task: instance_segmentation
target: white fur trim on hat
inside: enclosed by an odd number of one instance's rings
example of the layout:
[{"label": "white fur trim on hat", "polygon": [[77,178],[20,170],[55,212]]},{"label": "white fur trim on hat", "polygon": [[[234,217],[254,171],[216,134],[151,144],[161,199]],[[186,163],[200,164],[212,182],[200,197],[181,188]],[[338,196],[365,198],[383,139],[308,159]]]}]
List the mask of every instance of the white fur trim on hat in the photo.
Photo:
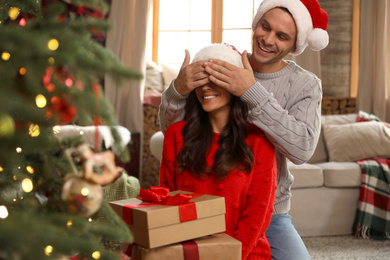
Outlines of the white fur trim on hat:
[{"label": "white fur trim on hat", "polygon": [[192,61],[193,62],[200,61],[198,60],[203,60],[216,59],[225,61],[238,67],[243,68],[242,59],[241,55],[233,46],[226,44],[212,44],[210,45],[205,47],[198,51],[194,57]]},{"label": "white fur trim on hat", "polygon": [[254,18],[252,24],[252,30],[255,31],[259,21],[263,16],[267,12],[272,9],[278,7],[282,7],[287,8],[292,15],[296,25],[297,31],[296,50],[290,54],[297,55],[302,53],[307,46],[316,51],[320,50],[324,48],[328,45],[329,41],[328,33],[324,30],[320,28],[313,28],[313,23],[310,12],[302,2],[301,0],[264,0],[260,5]]}]

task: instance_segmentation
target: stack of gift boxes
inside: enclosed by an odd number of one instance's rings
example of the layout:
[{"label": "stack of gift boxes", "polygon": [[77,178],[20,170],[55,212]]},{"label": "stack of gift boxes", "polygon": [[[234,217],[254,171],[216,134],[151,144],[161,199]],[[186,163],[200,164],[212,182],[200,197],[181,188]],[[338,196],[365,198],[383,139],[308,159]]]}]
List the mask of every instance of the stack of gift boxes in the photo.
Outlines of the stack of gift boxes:
[{"label": "stack of gift boxes", "polygon": [[180,191],[174,191],[170,193],[168,189],[161,187],[152,187],[148,190],[141,189],[141,194],[139,198],[128,199],[110,202],[111,207],[128,225],[134,237],[131,260],[175,259],[192,260],[202,260],[229,259],[234,260],[241,259],[241,242],[223,233],[226,229],[225,222],[225,202],[223,197]]}]

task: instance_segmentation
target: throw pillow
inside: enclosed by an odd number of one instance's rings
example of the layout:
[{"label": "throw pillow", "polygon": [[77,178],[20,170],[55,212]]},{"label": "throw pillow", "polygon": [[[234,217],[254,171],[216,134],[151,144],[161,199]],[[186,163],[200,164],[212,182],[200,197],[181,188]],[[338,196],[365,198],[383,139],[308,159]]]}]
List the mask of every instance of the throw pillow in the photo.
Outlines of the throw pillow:
[{"label": "throw pillow", "polygon": [[163,82],[164,87],[163,85],[164,90],[168,88],[171,83],[172,80],[176,78],[180,70],[181,65],[171,65],[161,63],[162,70]]},{"label": "throw pillow", "polygon": [[363,122],[338,125],[324,125],[323,129],[325,141],[329,157],[329,161],[342,162],[347,162],[376,157],[390,158],[390,129],[382,122],[371,121],[367,122]]}]

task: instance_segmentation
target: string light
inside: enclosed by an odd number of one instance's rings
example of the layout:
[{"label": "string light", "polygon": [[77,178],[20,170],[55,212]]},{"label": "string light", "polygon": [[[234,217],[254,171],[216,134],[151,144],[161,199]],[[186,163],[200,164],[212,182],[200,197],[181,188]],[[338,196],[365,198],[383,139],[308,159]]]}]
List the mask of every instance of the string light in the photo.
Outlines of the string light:
[{"label": "string light", "polygon": [[20,27],[21,26],[25,26],[26,24],[26,19],[25,18],[21,18],[19,22]]},{"label": "string light", "polygon": [[92,222],[92,218],[89,218],[88,221],[91,222]]},{"label": "string light", "polygon": [[57,125],[58,126],[55,126],[51,129],[53,129],[53,133],[55,134],[59,134],[61,131],[61,127]]},{"label": "string light", "polygon": [[33,189],[33,184],[31,180],[32,179],[26,178],[24,179],[23,179],[22,183],[22,187],[23,191],[25,191],[27,193],[31,192]]},{"label": "string light", "polygon": [[51,58],[48,58],[48,63],[52,65],[53,65],[55,61],[53,57],[49,57]]},{"label": "string light", "polygon": [[95,259],[100,259],[101,255],[102,254],[98,251],[96,251],[92,253],[92,257]]},{"label": "string light", "polygon": [[89,194],[89,189],[85,187],[84,186],[81,190],[81,194],[84,196],[88,196]]},{"label": "string light", "polygon": [[48,43],[48,48],[53,51],[57,50],[59,46],[59,42],[55,39],[51,39]]},{"label": "string light", "polygon": [[7,208],[3,205],[1,205],[0,208],[0,218],[3,219],[7,218],[8,216],[8,212]]},{"label": "string light", "polygon": [[67,228],[70,228],[73,224],[71,220],[70,219],[67,223]]},{"label": "string light", "polygon": [[19,69],[19,73],[22,75],[25,75],[26,73],[26,68],[23,67]]},{"label": "string light", "polygon": [[41,94],[38,94],[35,99],[36,103],[36,105],[40,108],[42,108],[46,106],[47,102],[46,98]]},{"label": "string light", "polygon": [[36,124],[31,124],[29,128],[29,135],[32,137],[36,137],[40,135],[40,129],[38,125]]},{"label": "string light", "polygon": [[68,87],[71,87],[73,84],[73,80],[71,78],[67,78],[65,81],[65,85]]},{"label": "string light", "polygon": [[9,60],[11,56],[10,53],[6,52],[3,52],[1,56],[1,57],[4,61],[8,61]]},{"label": "string light", "polygon": [[22,152],[22,148],[18,147],[17,146],[16,151],[17,153],[21,153]]},{"label": "string light", "polygon": [[20,13],[20,9],[17,7],[11,7],[8,13],[11,20],[14,20],[18,18],[16,17],[18,17]]},{"label": "string light", "polygon": [[0,166],[0,172],[3,172],[4,170],[4,168]]},{"label": "string light", "polygon": [[44,251],[47,256],[50,256],[53,251],[53,247],[49,245],[45,247]]},{"label": "string light", "polygon": [[35,173],[34,172],[34,168],[31,166],[26,166],[27,173],[28,172],[31,174]]}]

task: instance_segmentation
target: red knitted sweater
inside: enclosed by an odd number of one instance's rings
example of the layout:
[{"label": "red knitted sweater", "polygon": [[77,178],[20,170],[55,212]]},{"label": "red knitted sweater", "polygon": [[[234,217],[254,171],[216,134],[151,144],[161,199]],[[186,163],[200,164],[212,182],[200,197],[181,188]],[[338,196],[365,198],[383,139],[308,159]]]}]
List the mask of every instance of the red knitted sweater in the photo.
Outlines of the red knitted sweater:
[{"label": "red knitted sweater", "polygon": [[[246,173],[236,170],[229,173],[228,177],[222,180],[216,180],[213,176],[209,178],[198,178],[186,171],[180,174],[175,171],[176,167],[175,165],[176,159],[183,145],[183,140],[181,132],[186,122],[182,121],[169,126],[165,133],[164,137],[163,156],[160,169],[160,185],[168,188],[171,190],[181,190],[213,195],[222,196],[225,198],[226,206],[226,233],[242,242],[242,259],[271,259],[270,247],[265,235],[265,233],[271,220],[275,198],[276,188],[276,176],[277,172],[274,147],[267,139],[262,130],[250,123],[250,133],[245,140],[252,149],[254,155],[255,161],[254,167],[250,173]],[[218,148],[219,134],[214,134],[214,139],[210,152],[207,156],[206,160],[210,168],[213,162],[214,155]]]}]

